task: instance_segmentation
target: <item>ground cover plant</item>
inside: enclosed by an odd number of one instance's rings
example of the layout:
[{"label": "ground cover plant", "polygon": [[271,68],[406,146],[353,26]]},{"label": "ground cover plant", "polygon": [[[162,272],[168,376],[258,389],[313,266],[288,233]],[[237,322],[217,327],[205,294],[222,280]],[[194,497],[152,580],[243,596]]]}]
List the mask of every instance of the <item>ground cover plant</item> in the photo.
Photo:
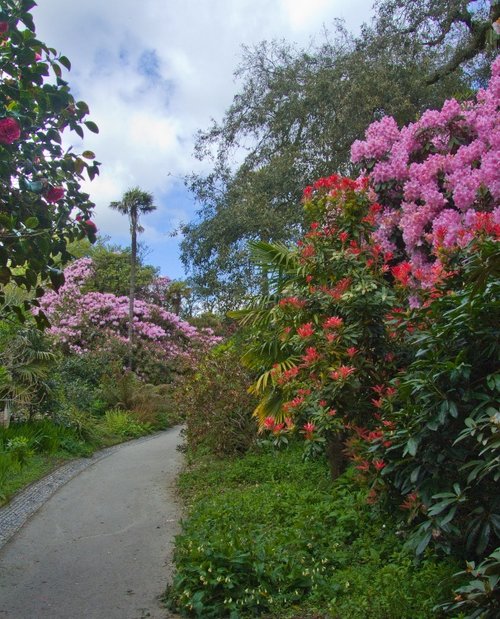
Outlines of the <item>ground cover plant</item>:
[{"label": "ground cover plant", "polygon": [[169,603],[184,616],[213,618],[262,616],[279,618],[313,616],[336,618],[410,619],[427,618],[432,615],[432,606],[450,596],[451,582],[446,579],[458,569],[454,560],[437,560],[431,557],[415,563],[411,552],[401,548],[396,521],[372,510],[366,502],[368,486],[356,483],[356,472],[352,468],[332,485],[327,464],[323,460],[303,461],[300,444],[293,444],[288,449],[277,451],[267,448],[251,452],[242,457],[217,460],[192,453],[191,466],[181,477],[179,484],[183,496],[188,505],[188,517],[177,540],[175,559],[177,573],[168,594]]}]

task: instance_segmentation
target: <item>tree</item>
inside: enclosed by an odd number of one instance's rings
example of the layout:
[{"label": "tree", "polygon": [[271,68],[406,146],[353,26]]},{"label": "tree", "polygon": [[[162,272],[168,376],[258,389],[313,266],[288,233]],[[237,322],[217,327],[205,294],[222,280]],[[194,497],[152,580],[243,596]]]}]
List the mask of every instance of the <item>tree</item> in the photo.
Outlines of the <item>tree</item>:
[{"label": "tree", "polygon": [[466,91],[471,86],[459,71],[443,77],[439,83],[427,85],[424,78],[437,65],[441,50],[428,48],[419,39],[403,41],[366,26],[358,39],[340,27],[323,42],[304,51],[285,44],[263,42],[253,49],[245,48],[241,64],[236,74],[243,83],[221,122],[214,122],[208,130],[199,133],[195,153],[198,158],[210,162],[214,169],[206,176],[192,175],[187,183],[201,206],[196,219],[183,227],[182,259],[189,272],[195,294],[210,299],[212,305],[235,306],[246,292],[259,290],[263,277],[251,266],[247,243],[258,239],[287,242],[298,237],[303,227],[303,215],[300,207],[301,189],[315,179],[336,172],[347,173],[351,172],[350,145],[362,136],[368,123],[390,114],[401,124],[411,121],[428,107],[436,107],[454,93]]},{"label": "tree", "polygon": [[128,216],[130,224],[131,240],[130,280],[129,313],[129,324],[128,328],[129,348],[129,364],[131,370],[133,365],[133,329],[134,307],[136,288],[137,250],[137,234],[143,230],[139,223],[139,218],[141,214],[146,214],[152,212],[157,208],[153,203],[153,195],[136,187],[127,191],[123,196],[121,201],[113,201],[110,205],[110,207]]},{"label": "tree", "polygon": [[493,26],[500,18],[500,2],[495,0],[380,0],[376,4],[377,10],[377,31],[383,36],[388,36],[393,39],[417,38],[427,48],[437,48],[441,51],[439,61],[425,77],[426,84],[433,84],[440,81],[446,76],[464,66],[475,74],[476,79],[484,79],[485,72],[498,45],[499,37]]},{"label": "tree", "polygon": [[[79,155],[62,147],[62,137],[66,128],[84,138],[84,127],[93,132],[99,131],[94,123],[85,119],[89,112],[87,103],[73,99],[67,82],[62,78],[62,68],[70,69],[70,61],[37,39],[31,11],[36,3],[30,0],[4,0],[0,10],[0,285],[4,286],[10,282],[29,291],[34,290],[37,297],[44,293],[40,283],[49,280],[55,288],[64,282],[60,265],[72,258],[67,250],[67,242],[87,236],[91,240],[95,239],[96,228],[89,218],[94,205],[80,187],[85,173],[91,180],[100,170],[92,152],[86,151]],[[20,319],[24,318],[22,308],[13,306]],[[26,299],[25,307],[38,304],[36,300]],[[44,323],[43,313],[38,313],[38,321]],[[74,208],[80,214],[76,217],[72,216]],[[50,71],[55,79],[48,79]]]}]

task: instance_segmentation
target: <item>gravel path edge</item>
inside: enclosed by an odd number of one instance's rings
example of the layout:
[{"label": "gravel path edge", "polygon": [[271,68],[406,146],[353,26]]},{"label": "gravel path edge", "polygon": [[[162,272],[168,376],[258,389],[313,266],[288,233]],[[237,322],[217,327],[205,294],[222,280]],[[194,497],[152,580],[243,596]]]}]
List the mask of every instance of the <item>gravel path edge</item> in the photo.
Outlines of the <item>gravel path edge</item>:
[{"label": "gravel path edge", "polygon": [[42,478],[34,482],[16,494],[8,504],[0,508],[0,550],[14,535],[46,502],[55,492],[81,472],[99,461],[111,455],[120,449],[132,443],[143,442],[150,440],[156,437],[159,433],[155,433],[103,449],[96,452],[89,458],[78,458],[60,466]]}]

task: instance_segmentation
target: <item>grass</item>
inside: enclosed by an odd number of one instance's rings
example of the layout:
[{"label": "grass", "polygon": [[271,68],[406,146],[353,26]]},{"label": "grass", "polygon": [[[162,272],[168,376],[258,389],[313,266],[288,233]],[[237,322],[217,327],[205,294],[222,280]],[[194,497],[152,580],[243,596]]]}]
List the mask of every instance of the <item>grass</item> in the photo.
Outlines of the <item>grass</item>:
[{"label": "grass", "polygon": [[11,424],[9,428],[0,428],[0,506],[6,504],[15,493],[46,475],[63,463],[76,457],[88,457],[98,449],[120,443],[167,427],[168,421],[165,416],[159,424],[140,423],[129,412],[113,410],[99,418],[80,412],[61,423],[55,423],[47,419]]},{"label": "grass", "polygon": [[349,472],[332,485],[326,465],[323,461],[302,462],[300,446],[286,451],[252,453],[238,459],[215,460],[207,456],[193,457],[189,469],[180,477],[179,488],[187,506],[188,515],[176,544],[175,560],[177,572],[167,595],[168,605],[184,616],[237,619],[241,617],[361,619],[427,619],[433,616],[432,606],[449,597],[451,585],[446,578],[457,570],[456,563],[426,558],[418,564],[403,548],[395,526],[390,517],[378,514],[366,504],[366,489],[356,484],[353,472]]}]

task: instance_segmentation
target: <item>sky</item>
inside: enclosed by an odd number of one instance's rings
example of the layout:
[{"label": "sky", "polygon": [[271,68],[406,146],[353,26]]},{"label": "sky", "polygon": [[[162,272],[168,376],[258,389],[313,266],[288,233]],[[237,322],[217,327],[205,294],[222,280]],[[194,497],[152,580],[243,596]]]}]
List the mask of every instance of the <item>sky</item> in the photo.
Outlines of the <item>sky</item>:
[{"label": "sky", "polygon": [[90,107],[90,118],[100,127],[98,136],[87,131],[83,144],[77,136],[67,135],[64,140],[78,151],[92,149],[101,163],[100,176],[83,186],[96,206],[94,218],[100,234],[110,237],[111,242],[125,246],[130,244],[127,218],[109,208],[109,202],[120,199],[126,190],[136,186],[153,194],[157,210],[141,219],[144,231],[139,240],[147,246],[146,262],[159,268],[161,274],[177,280],[185,277],[179,254],[180,237],[173,234],[181,224],[192,220],[200,206],[185,188],[182,178],[189,173],[204,171],[203,165],[193,157],[195,133],[208,128],[212,118],[219,122],[239,89],[233,75],[241,58],[242,45],[253,46],[264,40],[283,40],[305,47],[314,39],[320,41],[323,33],[338,18],[343,19],[349,30],[356,31],[362,23],[370,20],[372,0],[193,0],[59,0],[39,0],[33,12],[38,38],[70,59],[73,68],[65,76],[76,99],[85,101]]}]

